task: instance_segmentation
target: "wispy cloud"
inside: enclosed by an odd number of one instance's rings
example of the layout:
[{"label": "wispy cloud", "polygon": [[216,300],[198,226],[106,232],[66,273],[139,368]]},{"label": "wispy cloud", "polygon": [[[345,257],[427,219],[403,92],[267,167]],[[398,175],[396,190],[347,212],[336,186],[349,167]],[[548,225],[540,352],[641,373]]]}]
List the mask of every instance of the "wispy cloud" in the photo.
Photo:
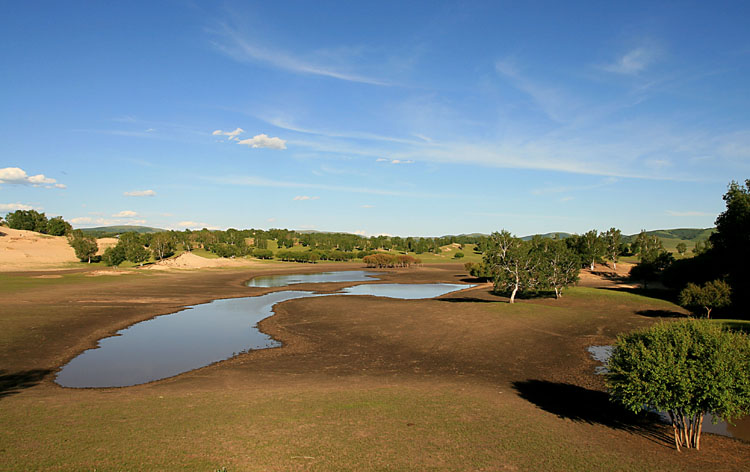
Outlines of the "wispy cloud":
[{"label": "wispy cloud", "polygon": [[123,192],[125,196],[136,197],[152,197],[156,195],[156,192],[153,190],[147,189],[149,190],[136,190]]},{"label": "wispy cloud", "polygon": [[[220,39],[214,42],[214,46],[220,51],[238,61],[260,63],[275,68],[299,74],[321,76],[349,82],[355,82],[383,86],[393,85],[388,81],[347,71],[344,67],[331,65],[316,61],[311,58],[299,57],[289,52],[255,43],[244,37],[238,32],[226,25],[221,25],[220,30],[215,32]],[[327,54],[328,57],[335,55],[334,51]]]},{"label": "wispy cloud", "polygon": [[602,69],[608,72],[627,75],[636,75],[643,71],[657,59],[660,54],[659,49],[653,46],[642,46],[631,50],[619,57],[611,63],[601,66]]},{"label": "wispy cloud", "polygon": [[0,169],[0,184],[25,185],[30,185],[35,187],[54,188],[64,189],[66,186],[56,181],[56,179],[47,177],[43,174],[29,175],[22,169],[17,167],[9,167]]},{"label": "wispy cloud", "polygon": [[528,77],[510,60],[500,60],[495,62],[495,69],[498,74],[509,82],[512,86],[528,95],[544,114],[554,121],[562,123],[568,121],[572,110],[577,109],[579,105],[564,93],[557,88],[534,80]]},{"label": "wispy cloud", "polygon": [[318,196],[296,196],[292,199],[295,201],[296,201],[317,200],[321,198]]},{"label": "wispy cloud", "polygon": [[330,191],[339,191],[343,192],[391,196],[419,198],[453,198],[456,196],[445,193],[438,193],[407,192],[398,190],[376,189],[364,187],[352,187],[301,182],[272,180],[255,176],[237,176],[233,175],[222,177],[202,177],[208,181],[223,184],[259,187],[282,188],[303,188]]},{"label": "wispy cloud", "polygon": [[228,140],[236,140],[238,135],[244,133],[244,129],[237,127],[236,129],[232,131],[228,131],[216,130],[212,132],[212,135],[217,136],[228,136]]},{"label": "wispy cloud", "polygon": [[421,140],[415,140],[366,132],[317,129],[305,126],[298,125],[280,117],[269,117],[261,115],[252,115],[255,117],[267,123],[279,128],[300,133],[327,137],[332,138],[341,138],[361,140],[379,141],[396,143],[411,144],[420,144],[433,141],[428,138],[418,136]]},{"label": "wispy cloud", "polygon": [[412,160],[389,159],[385,158],[379,158],[375,160],[377,161],[375,162],[388,162],[388,163],[397,165],[400,164],[411,164],[415,162]]},{"label": "wispy cloud", "polygon": [[371,209],[369,208],[373,208],[376,206],[368,204],[363,204],[365,205],[361,205],[360,208]]}]

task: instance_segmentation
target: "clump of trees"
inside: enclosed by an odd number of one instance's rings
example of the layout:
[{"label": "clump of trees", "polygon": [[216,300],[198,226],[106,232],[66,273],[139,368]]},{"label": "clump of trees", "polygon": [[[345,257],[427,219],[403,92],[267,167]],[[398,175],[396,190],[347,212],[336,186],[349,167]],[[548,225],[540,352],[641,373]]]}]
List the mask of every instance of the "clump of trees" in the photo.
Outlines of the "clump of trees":
[{"label": "clump of trees", "polygon": [[690,282],[679,294],[679,304],[695,313],[705,309],[705,318],[710,318],[711,311],[715,308],[721,308],[729,305],[731,300],[731,287],[725,282],[721,280],[714,280],[708,282],[701,286]]},{"label": "clump of trees", "polygon": [[704,414],[709,413],[728,421],[750,413],[750,337],[741,333],[727,331],[707,320],[686,320],[678,322],[663,323],[619,337],[608,363],[607,383],[612,400],[637,413],[647,408],[668,413],[673,427],[675,445],[679,451],[681,447],[699,449]]},{"label": "clump of trees", "polygon": [[639,263],[632,267],[629,274],[631,279],[643,281],[644,288],[648,288],[648,283],[661,279],[663,274],[674,262],[674,256],[663,248],[663,244],[657,236],[648,234],[643,229],[638,235],[631,246],[631,250],[639,257]]},{"label": "clump of trees", "polygon": [[48,219],[44,213],[40,213],[34,210],[17,210],[6,215],[5,219],[10,229],[24,230],[57,236],[62,236],[72,232],[72,226],[60,216],[55,217]]},{"label": "clump of trees", "polygon": [[95,257],[98,250],[98,245],[95,238],[84,235],[81,230],[74,230],[69,234],[68,241],[70,246],[74,249],[76,257],[83,262],[91,263],[92,259]]},{"label": "clump of trees", "polygon": [[513,304],[518,293],[544,290],[554,290],[557,298],[562,296],[563,289],[577,282],[581,263],[580,257],[568,247],[564,241],[553,239],[534,238],[530,241],[524,241],[504,230],[492,234],[481,265],[473,265],[468,268],[473,276],[488,276],[493,280],[494,292],[509,294],[509,302]]},{"label": "clump of trees", "polygon": [[363,262],[370,268],[397,268],[410,267],[413,265],[421,264],[421,260],[412,256],[404,254],[393,255],[382,253],[376,253],[364,257]]}]

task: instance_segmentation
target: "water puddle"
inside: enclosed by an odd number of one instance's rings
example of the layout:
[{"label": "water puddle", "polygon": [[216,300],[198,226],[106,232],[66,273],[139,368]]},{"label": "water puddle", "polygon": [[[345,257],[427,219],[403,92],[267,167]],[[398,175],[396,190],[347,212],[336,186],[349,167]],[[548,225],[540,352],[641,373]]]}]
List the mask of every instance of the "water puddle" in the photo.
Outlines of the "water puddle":
[{"label": "water puddle", "polygon": [[328,272],[308,274],[290,274],[282,275],[262,276],[254,277],[245,284],[249,287],[260,287],[267,288],[284,287],[289,285],[307,283],[355,282],[370,281],[377,278],[381,273],[364,271],[336,271],[334,272]]},{"label": "water puddle", "polygon": [[[750,416],[736,420],[734,426],[724,421],[718,421],[715,425],[713,422],[713,416],[710,414],[705,414],[703,422],[703,431],[715,434],[741,439],[745,441],[750,441]],[[606,374],[608,371],[606,365],[613,351],[614,346],[608,345],[590,346],[587,349],[592,358],[596,361],[605,365],[595,367],[595,374]],[[658,412],[663,423],[671,424],[668,414],[664,412]]]},{"label": "water puddle", "polygon": [[255,297],[216,300],[209,303],[193,306],[176,313],[160,316],[133,325],[99,341],[99,347],[85,351],[65,366],[57,376],[56,382],[65,387],[114,387],[131,386],[169,377],[230,358],[241,352],[280,346],[279,342],[258,330],[257,323],[273,314],[273,305],[292,299],[338,295],[367,295],[405,299],[426,299],[474,286],[472,285],[440,284],[368,284],[354,286],[333,294],[324,294],[307,291],[281,291]]}]

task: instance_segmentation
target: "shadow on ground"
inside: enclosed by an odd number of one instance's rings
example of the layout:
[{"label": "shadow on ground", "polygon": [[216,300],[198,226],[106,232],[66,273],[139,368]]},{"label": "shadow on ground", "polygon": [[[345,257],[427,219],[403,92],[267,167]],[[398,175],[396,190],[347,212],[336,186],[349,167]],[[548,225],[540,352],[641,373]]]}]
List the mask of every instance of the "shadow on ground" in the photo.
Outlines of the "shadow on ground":
[{"label": "shadow on ground", "polygon": [[21,390],[35,386],[43,380],[52,371],[48,369],[33,369],[31,370],[19,371],[11,373],[4,370],[0,370],[0,398],[12,395],[20,392]]},{"label": "shadow on ground", "polygon": [[654,318],[676,318],[685,319],[689,317],[684,313],[679,312],[671,310],[640,310],[635,312],[642,316]]},{"label": "shadow on ground", "polygon": [[671,438],[663,427],[658,426],[655,415],[647,414],[637,416],[612,403],[606,393],[601,391],[588,389],[571,384],[532,379],[524,381],[517,381],[513,383],[513,387],[518,393],[520,397],[534,404],[541,409],[562,418],[577,422],[591,424],[600,424],[615,429],[624,430],[644,437],[654,442],[668,447],[672,446]]}]

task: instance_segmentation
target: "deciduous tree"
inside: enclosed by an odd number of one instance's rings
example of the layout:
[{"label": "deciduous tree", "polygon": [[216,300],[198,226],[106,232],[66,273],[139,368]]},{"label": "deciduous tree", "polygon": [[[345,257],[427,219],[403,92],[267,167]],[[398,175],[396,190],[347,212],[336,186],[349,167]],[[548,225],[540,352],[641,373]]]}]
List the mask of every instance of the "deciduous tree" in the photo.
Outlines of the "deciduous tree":
[{"label": "deciduous tree", "polygon": [[750,412],[750,340],[745,334],[725,331],[707,320],[687,320],[662,324],[619,337],[608,363],[607,381],[611,398],[633,412],[640,412],[647,408],[668,413],[672,421],[675,445],[679,451],[681,447],[699,449],[704,414],[709,413],[728,421],[742,416]]},{"label": "deciduous tree", "polygon": [[721,280],[712,280],[701,286],[689,282],[686,287],[679,294],[679,304],[695,313],[701,310],[705,310],[706,318],[710,318],[711,311],[715,308],[720,308],[729,305],[731,300],[731,287],[725,282]]}]

